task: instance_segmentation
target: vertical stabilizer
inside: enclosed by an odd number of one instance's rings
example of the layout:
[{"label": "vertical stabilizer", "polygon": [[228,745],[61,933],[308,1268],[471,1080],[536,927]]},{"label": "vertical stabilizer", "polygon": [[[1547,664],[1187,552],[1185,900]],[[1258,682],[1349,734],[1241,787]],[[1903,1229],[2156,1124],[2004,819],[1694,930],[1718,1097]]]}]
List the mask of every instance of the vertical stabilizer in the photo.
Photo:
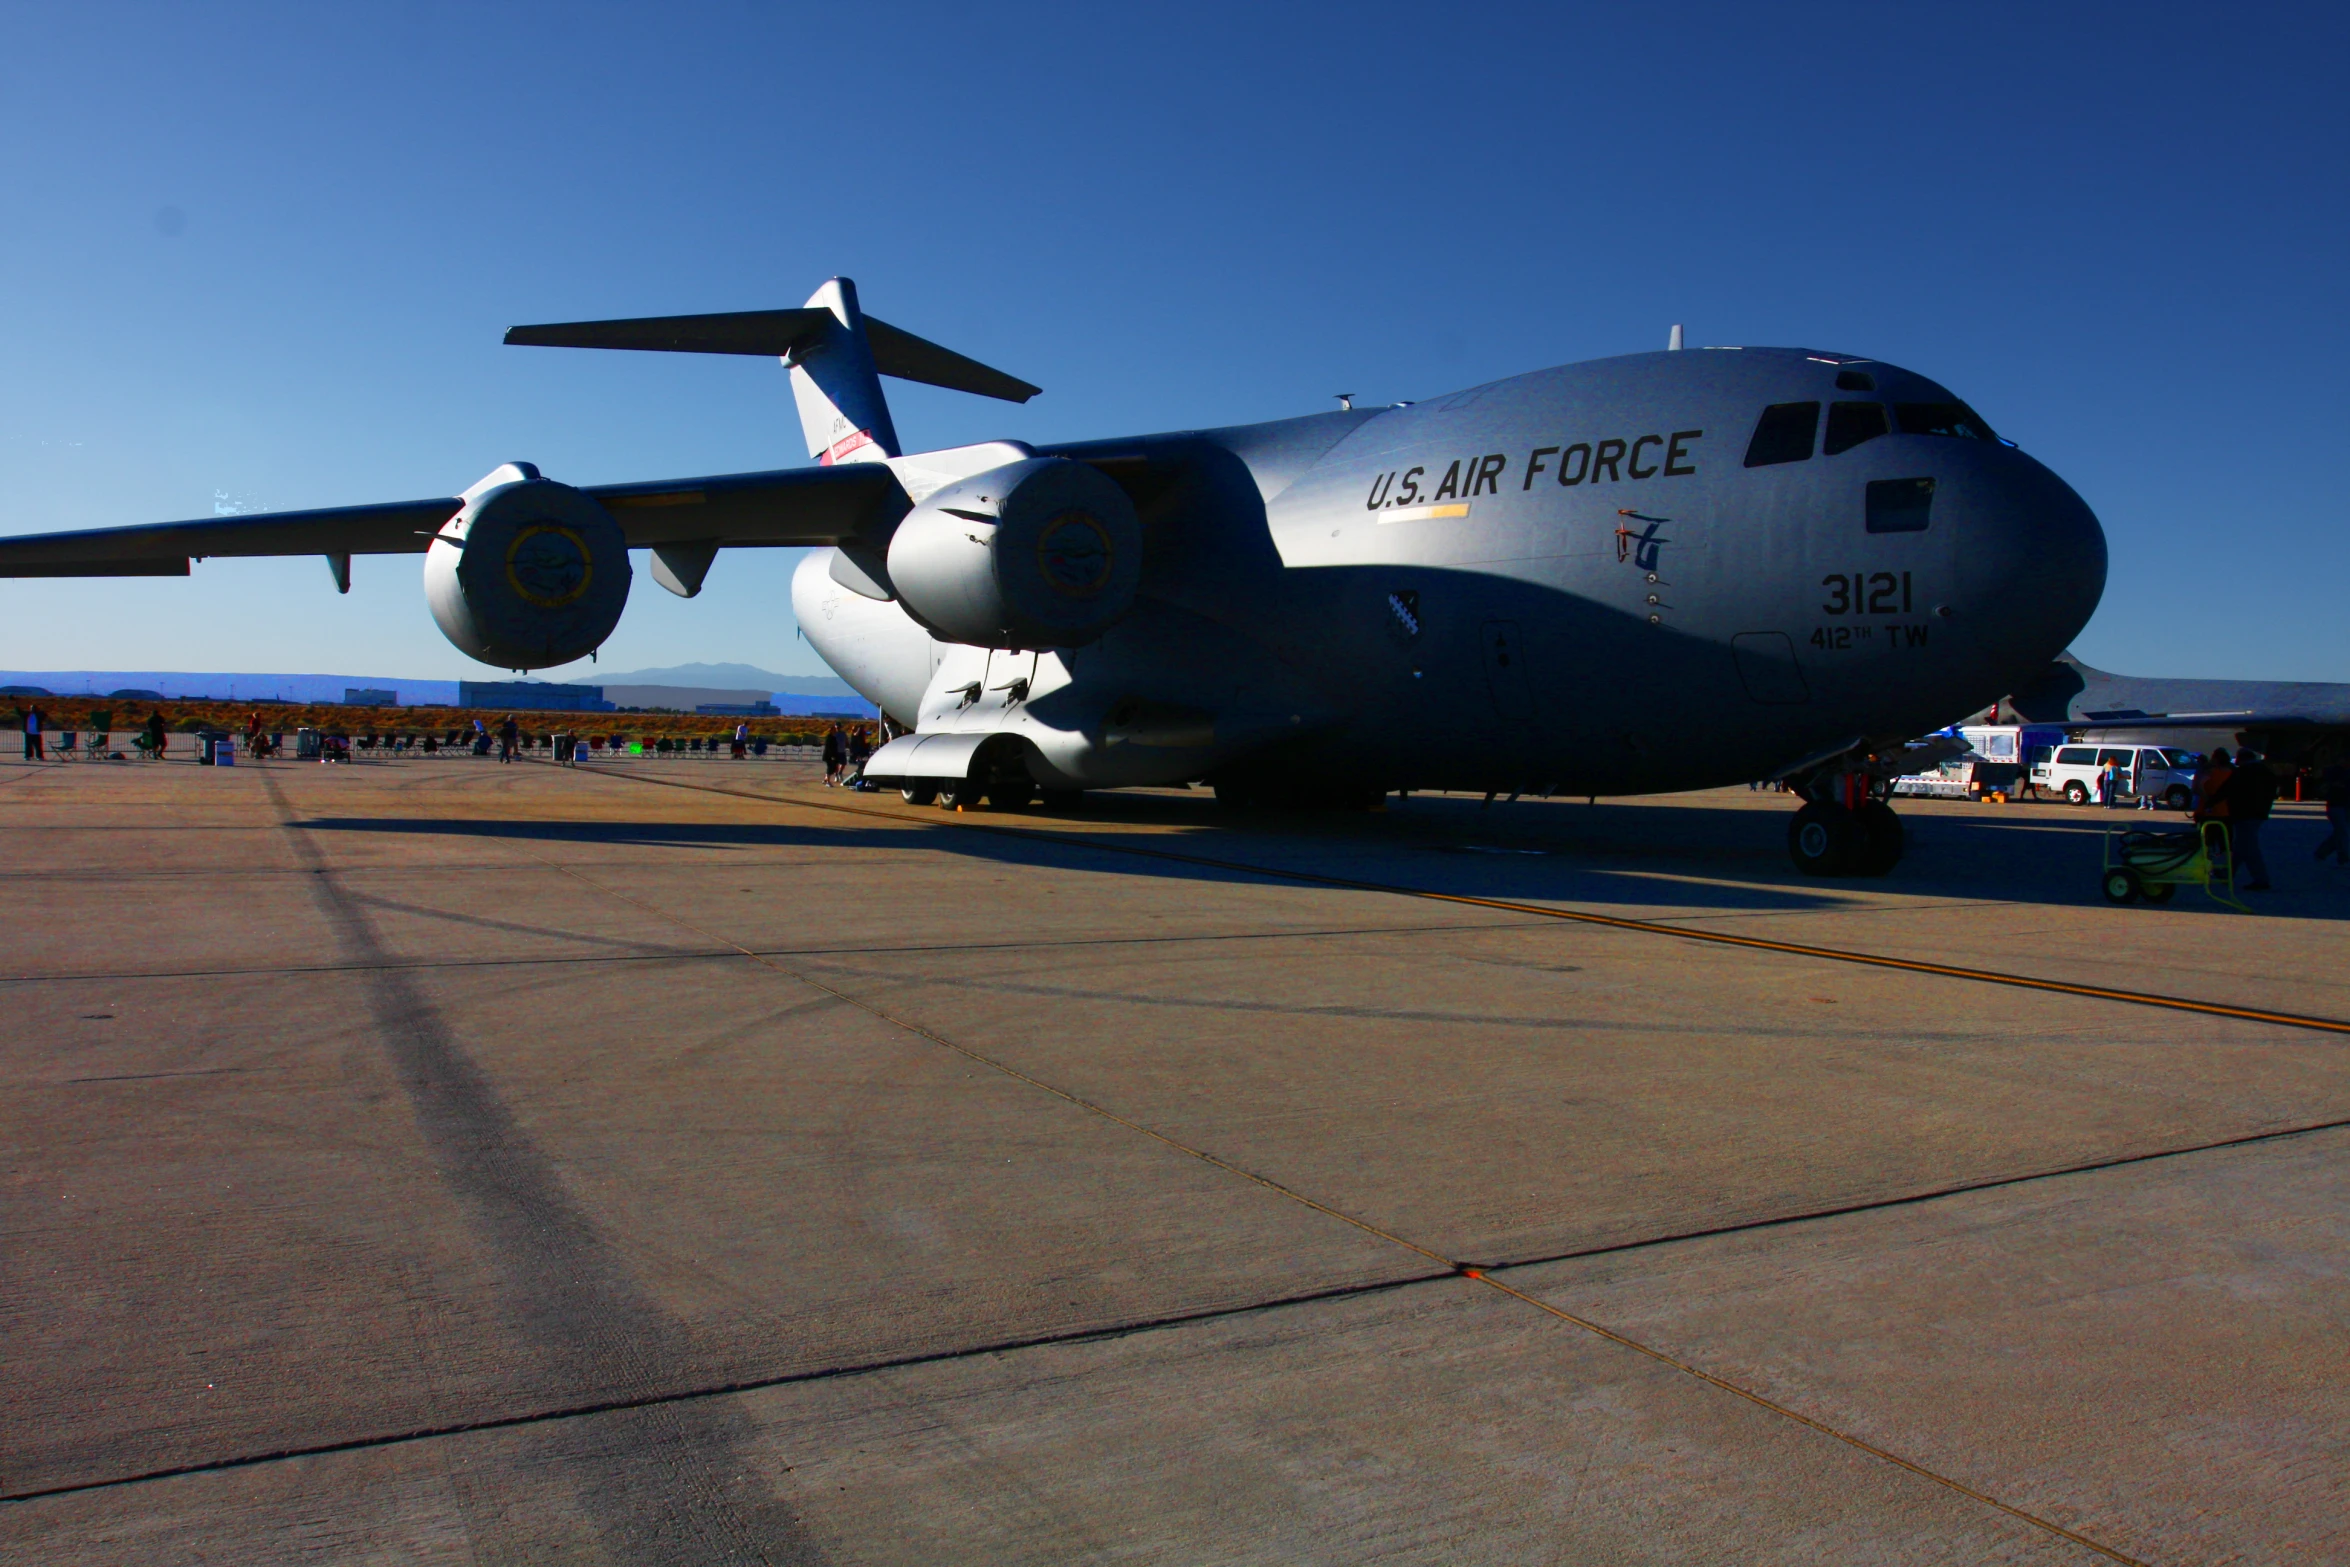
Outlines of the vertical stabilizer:
[{"label": "vertical stabilizer", "polygon": [[825,465],[857,461],[876,461],[901,455],[898,439],[885,401],[854,282],[837,277],[822,285],[806,303],[809,308],[828,311],[835,320],[811,341],[795,344],[783,360],[788,368],[810,455]]}]

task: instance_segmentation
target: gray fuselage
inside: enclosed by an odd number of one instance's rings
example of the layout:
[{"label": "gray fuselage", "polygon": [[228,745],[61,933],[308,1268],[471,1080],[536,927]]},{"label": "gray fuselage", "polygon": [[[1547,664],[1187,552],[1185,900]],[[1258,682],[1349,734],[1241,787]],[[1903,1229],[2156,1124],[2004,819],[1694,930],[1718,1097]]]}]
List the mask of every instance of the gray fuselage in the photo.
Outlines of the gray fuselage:
[{"label": "gray fuselage", "polygon": [[[843,586],[822,550],[801,565],[793,590],[802,627],[827,662],[893,717],[923,733],[1005,736],[1047,786],[1110,786],[1250,775],[1395,787],[1641,793],[1761,777],[1853,747],[1922,733],[1985,705],[2049,663],[2095,609],[2106,574],[2104,535],[2086,504],[2048,468],[1990,434],[1942,387],[1884,363],[1800,350],[1744,349],[1642,354],[1544,370],[1414,405],[1035,450],[1100,466],[1134,496],[1147,530],[1139,601],[1097,642],[1072,650],[994,650],[937,643],[895,604]],[[1804,438],[1802,404],[1820,405]]]}]

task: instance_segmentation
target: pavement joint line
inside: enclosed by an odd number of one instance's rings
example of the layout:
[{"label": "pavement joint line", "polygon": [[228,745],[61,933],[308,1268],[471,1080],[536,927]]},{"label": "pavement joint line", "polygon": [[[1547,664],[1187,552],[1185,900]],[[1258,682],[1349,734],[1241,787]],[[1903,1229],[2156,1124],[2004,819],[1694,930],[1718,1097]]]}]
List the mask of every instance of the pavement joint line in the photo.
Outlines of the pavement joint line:
[{"label": "pavement joint line", "polygon": [[2233,1149],[2258,1146],[2333,1131],[2350,1130],[2350,1116],[2043,1169],[1962,1182],[1887,1197],[1597,1245],[1553,1254],[1473,1264],[1481,1270],[1508,1271],[1551,1265],[1937,1202],[1955,1197]]},{"label": "pavement joint line", "polygon": [[931,819],[825,801],[791,799],[669,779],[596,771],[598,778],[733,796],[782,807],[834,812],[905,823],[919,828],[963,830],[1251,874],[1270,879],[1428,900],[1723,946],[2253,1022],[2350,1037],[2350,1020],[2248,1007],[1927,961],[1672,925],[1661,922],[1384,883],[1303,870],[1272,867],[1122,843],[1105,843],[1075,834],[942,817]]},{"label": "pavement joint line", "polygon": [[[1443,1266],[1456,1277],[1480,1282],[1618,1346],[1640,1354],[1913,1475],[1994,1508],[2129,1567],[2148,1566],[2077,1533],[1868,1442],[1784,1404],[1590,1320],[1565,1311],[1489,1277],[1483,1269],[1455,1260],[1280,1182],[1124,1116],[1099,1103],[1045,1081],[855,995],[799,973],[729,941],[753,961],[836,998],[887,1023],[1198,1160]],[[630,894],[605,887],[572,867],[559,867],[583,884],[718,942],[728,938]]]},{"label": "pavement joint line", "polygon": [[155,1079],[240,1074],[277,1070],[270,1067],[222,1067],[213,1068],[75,1077],[61,1080],[65,1084],[75,1084],[148,1080]]},{"label": "pavement joint line", "polygon": [[742,1395],[775,1389],[1040,1349],[1109,1341],[1319,1303],[1358,1299],[1458,1278],[1450,1268],[1090,1327],[702,1385],[695,1387],[549,1407],[512,1414],[226,1456],[136,1472],[0,1493],[0,1505],[24,1504],[83,1493],[250,1468],[280,1462],[368,1450]]},{"label": "pavement joint line", "polygon": [[[419,959],[376,964],[329,964],[144,971],[71,971],[54,974],[0,975],[0,986],[238,977],[290,977],[344,973],[678,961],[734,960],[744,953],[732,945],[702,949],[638,953],[564,954],[470,959]],[[1547,928],[1538,922],[1333,927],[1296,931],[1247,931],[1180,935],[1073,938],[1036,941],[904,944],[884,946],[758,949],[759,956],[792,957],[873,956],[1075,950],[1094,947],[1289,940]]]},{"label": "pavement joint line", "polygon": [[1582,1330],[1797,1423],[1889,1465],[1995,1509],[2127,1567],[2150,1567],[2143,1562],[2042,1516],[2016,1506],[1720,1376],[1676,1356],[1510,1286],[1479,1269],[1464,1268],[1464,1276]]}]

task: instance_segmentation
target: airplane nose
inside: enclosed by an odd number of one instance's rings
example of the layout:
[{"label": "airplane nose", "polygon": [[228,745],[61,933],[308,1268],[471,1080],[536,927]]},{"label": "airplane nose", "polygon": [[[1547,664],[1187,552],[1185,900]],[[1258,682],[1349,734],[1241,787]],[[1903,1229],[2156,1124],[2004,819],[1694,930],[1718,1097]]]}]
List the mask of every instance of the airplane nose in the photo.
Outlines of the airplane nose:
[{"label": "airplane nose", "polygon": [[2055,473],[2021,452],[2003,448],[1989,453],[1967,487],[1975,492],[1957,542],[1962,620],[1969,638],[1997,664],[2013,662],[2018,672],[2038,670],[2073,642],[2100,602],[2108,567],[2106,540],[2097,518],[2080,496]]}]

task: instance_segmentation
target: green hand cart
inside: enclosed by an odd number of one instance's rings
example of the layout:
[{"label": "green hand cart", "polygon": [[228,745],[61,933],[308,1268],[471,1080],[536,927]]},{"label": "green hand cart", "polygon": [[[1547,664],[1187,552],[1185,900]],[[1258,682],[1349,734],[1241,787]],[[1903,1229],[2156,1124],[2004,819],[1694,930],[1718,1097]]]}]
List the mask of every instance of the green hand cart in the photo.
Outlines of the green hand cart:
[{"label": "green hand cart", "polygon": [[2109,902],[2121,906],[2142,900],[2155,906],[2169,902],[2180,885],[2201,886],[2214,901],[2247,913],[2251,910],[2235,894],[2233,857],[2226,823],[2208,819],[2186,830],[2107,830],[2103,836],[2102,892]]}]

